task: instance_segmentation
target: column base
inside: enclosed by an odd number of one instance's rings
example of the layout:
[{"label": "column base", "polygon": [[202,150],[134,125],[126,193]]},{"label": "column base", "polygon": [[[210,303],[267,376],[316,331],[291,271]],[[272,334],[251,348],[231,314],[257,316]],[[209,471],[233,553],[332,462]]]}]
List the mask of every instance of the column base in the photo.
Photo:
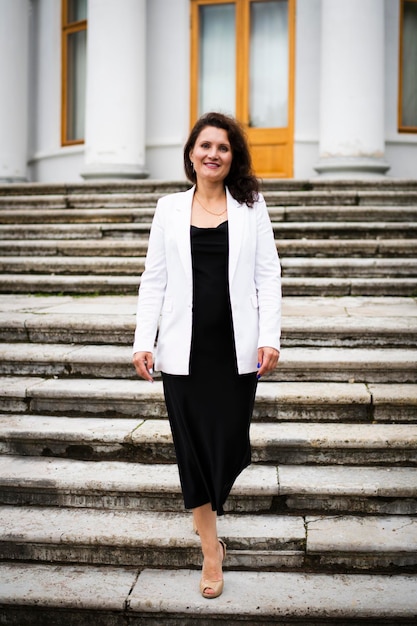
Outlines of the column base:
[{"label": "column base", "polygon": [[149,174],[140,166],[124,164],[97,164],[86,166],[84,170],[79,174],[86,180],[115,180],[138,179],[148,178]]},{"label": "column base", "polygon": [[29,182],[27,178],[25,177],[10,177],[4,176],[6,177],[0,177],[0,184],[10,184],[25,183]]},{"label": "column base", "polygon": [[314,168],[318,173],[320,177],[337,178],[373,178],[384,177],[390,166],[383,158],[361,157],[328,157],[326,158],[320,158],[317,164]]}]

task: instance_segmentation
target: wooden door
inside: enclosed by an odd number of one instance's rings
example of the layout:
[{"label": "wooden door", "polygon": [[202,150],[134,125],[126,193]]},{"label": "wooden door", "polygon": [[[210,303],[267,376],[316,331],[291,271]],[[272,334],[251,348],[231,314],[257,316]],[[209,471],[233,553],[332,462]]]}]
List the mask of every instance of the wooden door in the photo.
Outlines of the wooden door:
[{"label": "wooden door", "polygon": [[293,174],[293,131],[295,0],[191,0],[191,125],[202,114],[209,110],[217,110],[234,115],[244,124],[249,138],[255,171],[260,178],[290,178]]}]

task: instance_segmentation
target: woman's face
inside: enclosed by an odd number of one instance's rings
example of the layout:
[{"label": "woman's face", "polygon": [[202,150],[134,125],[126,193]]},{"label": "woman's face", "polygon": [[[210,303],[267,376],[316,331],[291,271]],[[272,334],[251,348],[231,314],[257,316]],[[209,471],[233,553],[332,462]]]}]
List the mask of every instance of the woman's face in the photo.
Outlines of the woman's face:
[{"label": "woman's face", "polygon": [[223,129],[211,126],[205,126],[197,137],[194,147],[190,151],[190,159],[193,163],[197,181],[220,182],[226,178],[230,170],[233,158],[232,149],[228,137],[227,131]]}]

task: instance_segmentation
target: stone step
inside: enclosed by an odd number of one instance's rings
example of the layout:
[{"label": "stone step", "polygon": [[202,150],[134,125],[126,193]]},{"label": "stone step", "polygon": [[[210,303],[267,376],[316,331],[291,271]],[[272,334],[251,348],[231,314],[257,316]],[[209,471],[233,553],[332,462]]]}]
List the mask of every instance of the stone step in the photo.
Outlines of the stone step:
[{"label": "stone step", "polygon": [[[357,318],[339,315],[332,317],[283,317],[282,326],[282,344],[284,348],[293,347],[357,347],[412,348],[417,345],[417,319],[413,317],[391,317]],[[8,342],[98,344],[132,345],[132,339],[135,327],[135,315],[98,313],[94,315],[58,313],[0,312],[0,341]]]},{"label": "stone step", "polygon": [[[331,239],[276,239],[276,243],[277,249],[281,258],[297,256],[304,257],[372,257],[374,258],[387,257],[416,257],[417,251],[417,239]],[[13,246],[4,247],[14,254],[18,253],[13,251]],[[0,252],[4,255],[3,249],[0,243]]]},{"label": "stone step", "polygon": [[[187,180],[171,180],[151,179],[147,178],[135,180],[100,180],[64,183],[59,182],[37,183],[5,183],[0,185],[0,195],[43,194],[67,194],[65,195],[91,193],[131,193],[160,191],[165,193],[169,193],[189,188],[190,184]],[[361,193],[370,191],[384,193],[396,191],[417,191],[417,184],[414,178],[406,179],[387,177],[382,178],[336,179],[331,180],[321,177],[309,179],[261,179],[260,183],[262,190],[275,191],[279,190],[308,192],[316,190],[320,191],[324,190],[338,192],[355,192],[359,197]]]},{"label": "stone step", "polygon": [[[293,347],[282,350],[279,366],[272,372],[264,377],[264,380],[279,381],[298,381],[388,383],[417,383],[417,349],[403,349],[319,348],[301,348]],[[132,362],[132,353],[131,346],[110,345],[96,345],[38,344],[21,342],[21,343],[0,343],[0,374],[4,375],[78,377],[137,378]]]},{"label": "stone step", "polygon": [[[73,223],[96,222],[151,222],[156,204],[156,198],[152,195],[148,200],[149,206],[143,206],[144,200],[142,196],[119,196],[112,194],[113,206],[108,204],[109,200],[107,196],[103,209],[99,208],[100,198],[89,197],[90,205],[85,208],[78,208],[80,199],[77,195],[66,203],[63,197],[52,196],[19,198],[15,197],[4,198],[0,194],[0,224]],[[267,205],[272,222],[415,222],[417,218],[417,206],[333,206],[313,205],[303,206]],[[18,203],[27,204],[27,208],[20,208]],[[81,198],[85,205],[85,197]]]},{"label": "stone step", "polygon": [[[151,207],[118,206],[117,208],[76,208],[70,207],[59,209],[61,208],[33,207],[24,209],[18,208],[14,208],[2,209],[1,198],[0,196],[0,224],[19,224],[23,225],[44,224],[52,224],[111,223],[140,223],[144,222],[148,224],[152,221],[154,213],[155,206]],[[406,215],[411,215],[409,210]],[[280,216],[280,210],[276,214]],[[387,212],[387,217],[391,214]]]},{"label": "stone step", "polygon": [[331,221],[325,222],[313,222],[272,222],[274,233],[276,239],[320,239],[324,238],[351,239],[356,239],[360,238],[365,240],[408,238],[416,239],[417,231],[417,222],[365,222],[335,222]]},{"label": "stone step", "polygon": [[[201,568],[201,542],[193,531],[190,513],[173,513],[65,508],[11,507],[0,507],[0,560],[78,563],[94,565],[111,565],[162,568]],[[227,558],[224,570],[280,571],[284,569],[317,571],[373,571],[417,571],[417,519],[409,516],[325,516],[243,515],[229,514],[218,521],[219,534],[227,544]]]},{"label": "stone step", "polygon": [[38,273],[42,274],[49,271],[53,274],[62,274],[67,275],[72,274],[103,275],[132,275],[138,278],[143,271],[145,261],[144,257],[121,257],[117,256],[105,257],[52,257],[48,256],[42,257],[0,257],[0,273]]},{"label": "stone step", "polygon": [[378,205],[372,206],[366,205],[362,206],[340,205],[323,205],[275,206],[268,204],[268,210],[272,221],[277,222],[333,222],[360,222],[379,222],[383,223],[388,222],[415,222],[417,218],[417,205],[400,206],[396,205],[388,206]]},{"label": "stone step", "polygon": [[[389,297],[371,298],[356,296],[352,297],[285,297],[282,304],[282,343],[284,348],[289,346],[366,347],[414,347],[417,343],[417,303],[414,299]],[[0,340],[8,342],[19,341],[41,343],[105,343],[131,345],[134,330],[137,296],[35,296],[2,294],[0,298]]]},{"label": "stone step", "polygon": [[[0,286],[0,294],[52,294],[89,296],[122,295],[137,295],[140,280],[138,276],[113,275],[59,274],[14,274],[6,273],[1,275]],[[417,293],[417,278],[392,277],[388,278],[383,277],[373,278],[301,277],[284,277],[282,281],[282,292],[285,297],[342,297],[346,296],[395,297],[415,297]]]},{"label": "stone step", "polygon": [[[117,460],[136,463],[175,463],[175,456],[169,423],[167,419],[149,419],[144,415],[135,419],[118,418],[112,419],[104,418],[9,414],[0,415],[0,454],[53,457],[91,461],[100,460]],[[267,423],[253,421],[250,431],[253,463],[301,464],[305,463],[320,464],[380,465],[393,464],[417,466],[417,424],[389,424],[274,422]]]},{"label": "stone step", "polygon": [[[386,296],[409,297],[416,297],[417,293],[417,282],[415,278],[393,277],[386,278],[379,277],[375,278],[355,277],[344,278],[336,277],[284,277],[282,283],[282,292],[285,297],[292,296],[319,296],[326,297],[361,296],[382,297]],[[76,289],[70,293],[77,293]],[[47,283],[44,284],[48,291]],[[10,291],[6,287],[5,292]]]},{"label": "stone step", "polygon": [[[0,256],[78,256],[82,257],[97,256],[142,257],[146,255],[148,244],[148,237],[138,238],[130,239],[83,239],[79,240],[45,239],[26,239],[22,240],[12,239],[5,239],[0,242]],[[406,239],[401,239],[371,240],[353,239],[284,239],[276,240],[276,245],[281,258],[297,256],[308,257],[372,257],[376,258],[385,257],[415,257],[417,253],[417,239]]]},{"label": "stone step", "polygon": [[[75,196],[108,195],[147,194],[156,192],[162,194],[185,190],[191,186],[186,180],[162,180],[143,179],[134,181],[127,180],[113,181],[96,181],[72,183],[34,183],[0,184],[0,196],[14,197],[19,196],[43,196],[48,197],[52,195],[64,196],[68,201]],[[410,181],[399,182],[389,185],[389,189],[406,191],[413,190],[416,186]],[[296,189],[305,188],[305,185],[291,184],[284,186],[284,189]],[[359,182],[360,189],[378,189],[375,185],[364,185]]]},{"label": "stone step", "polygon": [[[332,465],[276,465],[252,464],[240,474],[233,487],[226,505],[228,512],[253,513],[317,514],[352,513],[383,515],[417,515],[417,467],[400,467]],[[119,461],[99,461],[89,462],[69,459],[3,455],[0,459],[0,505],[51,506],[82,508],[176,512],[184,510],[177,467],[174,463],[155,464],[130,463]]]},{"label": "stone step", "polygon": [[[331,238],[344,239],[363,239],[367,240],[382,239],[417,239],[417,222],[410,221],[384,222],[338,222],[334,221],[322,222],[294,222],[273,221],[272,225],[274,233],[276,239],[327,239]],[[0,239],[95,239],[108,237],[127,238],[133,238],[149,236],[151,221],[144,221],[123,223],[123,221],[111,222],[89,220],[85,223],[69,223],[67,219],[65,223],[23,223],[0,224]]]},{"label": "stone step", "polygon": [[127,624],[146,624],[150,626],[202,626],[215,625],[222,626],[290,624],[354,626],[415,624],[417,609],[417,576],[412,574],[348,574],[281,572],[226,571],[223,595],[210,603],[199,594],[200,572],[193,569],[143,569],[136,567],[52,564],[24,564],[15,562],[0,564],[0,606],[9,626],[42,626],[62,624],[69,626],[121,626]]},{"label": "stone step", "polygon": [[417,203],[417,190],[399,190],[385,191],[382,187],[378,189],[363,190],[359,191],[357,187],[351,190],[345,189],[331,189],[331,183],[329,184],[330,189],[321,190],[318,188],[314,190],[302,191],[284,191],[266,190],[263,193],[268,206],[307,206],[311,205],[344,206],[348,205],[355,206],[415,206]]},{"label": "stone step", "polygon": [[[257,389],[253,421],[355,422],[404,423],[417,423],[417,386],[413,384],[383,384],[304,382],[260,382]],[[83,416],[151,418],[166,418],[161,382],[156,380],[152,385],[143,380],[113,379],[110,385],[108,379],[92,378],[51,378],[11,376],[0,379],[0,411],[4,413],[37,414]]]},{"label": "stone step", "polygon": [[[364,277],[362,278],[382,277],[386,278],[391,277],[417,277],[417,258],[331,258],[327,259],[321,258],[298,257],[296,258],[281,258],[282,273],[283,277],[304,277],[308,276],[317,277],[328,277],[347,278]],[[2,259],[0,259],[0,269],[2,266]],[[52,267],[55,265],[51,263]]]},{"label": "stone step", "polygon": [[[284,278],[298,277],[305,278],[313,277],[344,278],[417,278],[417,258],[333,258],[329,259],[305,257],[289,258],[281,258],[282,274]],[[0,260],[0,272],[6,274],[43,274],[47,273],[69,275],[111,275],[134,276],[138,278],[144,270],[145,258],[137,256],[91,256],[85,257],[73,256],[4,256]]]},{"label": "stone step", "polygon": [[[146,203],[154,203],[162,195],[191,188],[188,181],[158,181],[136,181],[129,185],[125,182],[99,183],[75,183],[51,185],[33,184],[14,185],[1,185],[0,196],[4,207],[9,207],[12,200],[15,206],[21,208],[29,207],[31,202],[36,205],[38,198],[55,196],[55,207],[76,206],[81,207],[126,205],[131,201],[135,207],[142,200]],[[382,180],[376,184],[363,185],[360,181],[352,181],[351,186],[335,181],[293,181],[271,180],[261,182],[261,190],[268,204],[289,205],[388,205],[417,205],[417,191],[414,180],[391,182],[385,186]]]}]

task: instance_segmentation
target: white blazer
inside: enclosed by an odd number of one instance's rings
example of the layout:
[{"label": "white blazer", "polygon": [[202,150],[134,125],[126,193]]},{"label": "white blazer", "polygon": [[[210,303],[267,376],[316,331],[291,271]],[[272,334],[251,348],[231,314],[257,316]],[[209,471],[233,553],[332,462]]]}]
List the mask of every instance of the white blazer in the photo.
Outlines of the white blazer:
[{"label": "white blazer", "polygon": [[[154,369],[170,374],[185,375],[189,373],[192,326],[193,286],[190,231],[192,203],[195,187],[189,190],[164,196],[157,203],[150,233],[145,268],[140,281],[133,352],[146,351],[154,353]],[[262,194],[252,208],[236,201],[226,188],[229,242],[229,286],[238,370],[239,374],[254,372],[257,368],[257,347],[280,348],[281,296],[281,269],[268,211]]]}]

